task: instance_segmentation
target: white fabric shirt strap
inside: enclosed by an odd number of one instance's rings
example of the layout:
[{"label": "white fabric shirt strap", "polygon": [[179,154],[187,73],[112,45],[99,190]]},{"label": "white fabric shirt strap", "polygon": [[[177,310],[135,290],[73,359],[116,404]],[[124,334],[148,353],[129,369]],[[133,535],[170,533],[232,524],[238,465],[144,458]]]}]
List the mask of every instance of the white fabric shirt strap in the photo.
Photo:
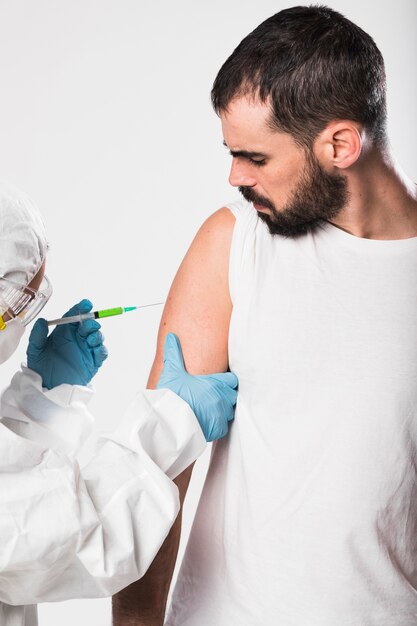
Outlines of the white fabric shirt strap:
[{"label": "white fabric shirt strap", "polygon": [[[206,442],[196,418],[186,403],[168,390],[145,391],[138,394],[115,433],[100,437],[90,463],[81,471],[76,461],[57,449],[52,449],[42,442],[42,436],[50,442],[49,424],[54,435],[59,423],[51,408],[48,418],[35,415],[30,394],[18,395],[27,382],[13,383],[3,395],[1,407],[7,418],[0,423],[0,533],[2,540],[0,550],[0,601],[15,605],[80,598],[110,596],[142,576],[155,557],[178,513],[179,507],[178,489],[171,479],[194,461],[205,450]],[[55,389],[56,397],[51,399],[49,392],[42,392],[59,413],[70,406],[85,416],[87,409],[81,402],[69,401],[68,390],[62,386]],[[16,435],[10,426],[25,428],[28,436],[33,436],[35,440]],[[31,376],[30,372],[23,370],[22,377]],[[74,421],[80,428],[83,418]]]}]

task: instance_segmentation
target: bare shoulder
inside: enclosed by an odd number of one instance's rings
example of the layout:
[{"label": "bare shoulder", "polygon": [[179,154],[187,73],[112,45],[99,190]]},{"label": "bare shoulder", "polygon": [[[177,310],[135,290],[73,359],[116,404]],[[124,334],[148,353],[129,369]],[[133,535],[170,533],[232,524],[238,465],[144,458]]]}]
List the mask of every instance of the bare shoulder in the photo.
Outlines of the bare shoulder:
[{"label": "bare shoulder", "polygon": [[211,215],[203,224],[200,228],[189,250],[189,253],[200,246],[207,246],[208,250],[217,251],[227,255],[228,256],[235,220],[235,218],[229,209],[223,207]]},{"label": "bare shoulder", "polygon": [[209,217],[203,224],[197,233],[178,270],[171,287],[163,313],[159,330],[156,355],[148,383],[150,387],[155,386],[162,370],[163,358],[163,347],[167,332],[175,332],[179,337],[182,345],[186,369],[193,374],[201,374],[224,371],[228,369],[228,334],[232,305],[229,292],[228,278],[230,249],[235,219],[232,213],[226,208],[222,208]]}]

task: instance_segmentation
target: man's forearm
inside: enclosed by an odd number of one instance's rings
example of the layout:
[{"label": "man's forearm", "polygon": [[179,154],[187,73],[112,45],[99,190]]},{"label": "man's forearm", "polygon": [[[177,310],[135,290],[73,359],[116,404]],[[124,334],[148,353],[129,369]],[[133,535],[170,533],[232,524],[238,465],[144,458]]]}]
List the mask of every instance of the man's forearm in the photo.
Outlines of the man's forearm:
[{"label": "man's forearm", "polygon": [[[181,532],[181,525],[182,509],[155,559],[147,572],[143,577],[114,596],[112,604],[113,612],[113,626],[162,626],[164,619],[168,594],[176,561]],[[173,481],[178,485],[180,496],[181,508],[187,491],[192,471],[192,465]]]}]

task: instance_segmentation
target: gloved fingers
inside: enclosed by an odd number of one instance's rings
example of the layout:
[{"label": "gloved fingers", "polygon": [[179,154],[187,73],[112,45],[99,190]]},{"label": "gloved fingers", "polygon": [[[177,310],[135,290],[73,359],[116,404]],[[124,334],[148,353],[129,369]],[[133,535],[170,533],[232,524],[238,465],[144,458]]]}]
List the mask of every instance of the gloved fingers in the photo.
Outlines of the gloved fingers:
[{"label": "gloved fingers", "polygon": [[216,380],[231,388],[232,389],[237,389],[238,387],[238,379],[236,375],[231,372],[227,372],[225,373],[213,374],[209,375],[210,377],[211,378]]},{"label": "gloved fingers", "polygon": [[221,415],[224,419],[226,423],[234,419],[234,415],[235,407],[237,400],[237,391],[226,386],[221,389],[217,389],[218,399],[218,405],[217,410],[215,414]]},{"label": "gloved fingers", "polygon": [[233,420],[235,415],[235,407],[237,400],[237,395],[236,398],[235,397],[234,402],[229,404],[225,412],[225,417],[227,420],[227,422],[229,422]]},{"label": "gloved fingers", "polygon": [[[221,398],[233,406],[237,403],[237,388],[238,378],[233,374],[229,372],[224,374],[217,374],[202,376],[198,378],[204,379],[209,386],[214,386],[219,397]],[[232,383],[234,387],[229,386],[228,382]],[[231,377],[228,376],[230,373]]]},{"label": "gloved fingers", "polygon": [[[237,390],[230,387],[221,383],[221,387],[216,386],[216,394],[221,405],[219,409],[221,413],[224,417],[227,422],[234,419],[234,408],[236,404],[238,394]],[[217,385],[220,383],[217,381]]]},{"label": "gloved fingers", "polygon": [[36,320],[29,337],[29,342],[28,349],[35,348],[36,350],[40,350],[43,348],[47,338],[49,330],[48,325],[46,319],[40,318]]},{"label": "gloved fingers", "polygon": [[100,323],[93,319],[89,319],[82,322],[78,324],[77,333],[81,339],[85,340],[89,335],[98,331],[101,327]]},{"label": "gloved fingers", "polygon": [[226,385],[222,387],[221,391],[218,392],[233,406],[235,405],[237,401],[237,397],[238,393],[237,389],[232,388]]},{"label": "gloved fingers", "polygon": [[185,371],[185,366],[183,358],[181,346],[179,338],[173,333],[169,333],[166,337],[165,341],[164,350],[164,370],[166,365],[168,365],[170,370],[176,370]]},{"label": "gloved fingers", "polygon": [[221,419],[217,419],[206,425],[206,426],[203,430],[207,443],[213,441],[223,438],[228,432],[228,424],[226,420]]},{"label": "gloved fingers", "polygon": [[92,352],[94,363],[97,368],[101,367],[102,363],[108,358],[108,351],[105,345],[101,345],[93,349]]},{"label": "gloved fingers", "polygon": [[104,338],[103,334],[99,331],[95,331],[90,334],[86,337],[86,341],[87,345],[91,348],[95,348],[98,347],[104,343]]},{"label": "gloved fingers", "polygon": [[71,307],[63,316],[64,317],[68,317],[76,315],[82,313],[86,313],[91,311],[93,307],[93,305],[91,301],[87,299],[83,299],[78,303]]}]

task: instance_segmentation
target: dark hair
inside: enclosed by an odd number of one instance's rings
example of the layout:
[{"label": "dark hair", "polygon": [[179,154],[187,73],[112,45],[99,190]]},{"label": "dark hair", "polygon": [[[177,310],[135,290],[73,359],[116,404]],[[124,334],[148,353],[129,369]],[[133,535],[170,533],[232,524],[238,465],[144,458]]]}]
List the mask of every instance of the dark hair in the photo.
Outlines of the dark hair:
[{"label": "dark hair", "polygon": [[311,147],[314,140],[331,120],[346,119],[361,123],[375,143],[381,146],[386,142],[386,83],[383,57],[372,38],[360,28],[339,13],[325,6],[297,6],[279,12],[262,23],[240,43],[221,68],[215,80],[212,91],[212,103],[217,113],[225,112],[234,97],[247,96],[258,98],[263,102],[271,101],[272,114],[271,123],[272,128],[290,133],[300,145]]}]

